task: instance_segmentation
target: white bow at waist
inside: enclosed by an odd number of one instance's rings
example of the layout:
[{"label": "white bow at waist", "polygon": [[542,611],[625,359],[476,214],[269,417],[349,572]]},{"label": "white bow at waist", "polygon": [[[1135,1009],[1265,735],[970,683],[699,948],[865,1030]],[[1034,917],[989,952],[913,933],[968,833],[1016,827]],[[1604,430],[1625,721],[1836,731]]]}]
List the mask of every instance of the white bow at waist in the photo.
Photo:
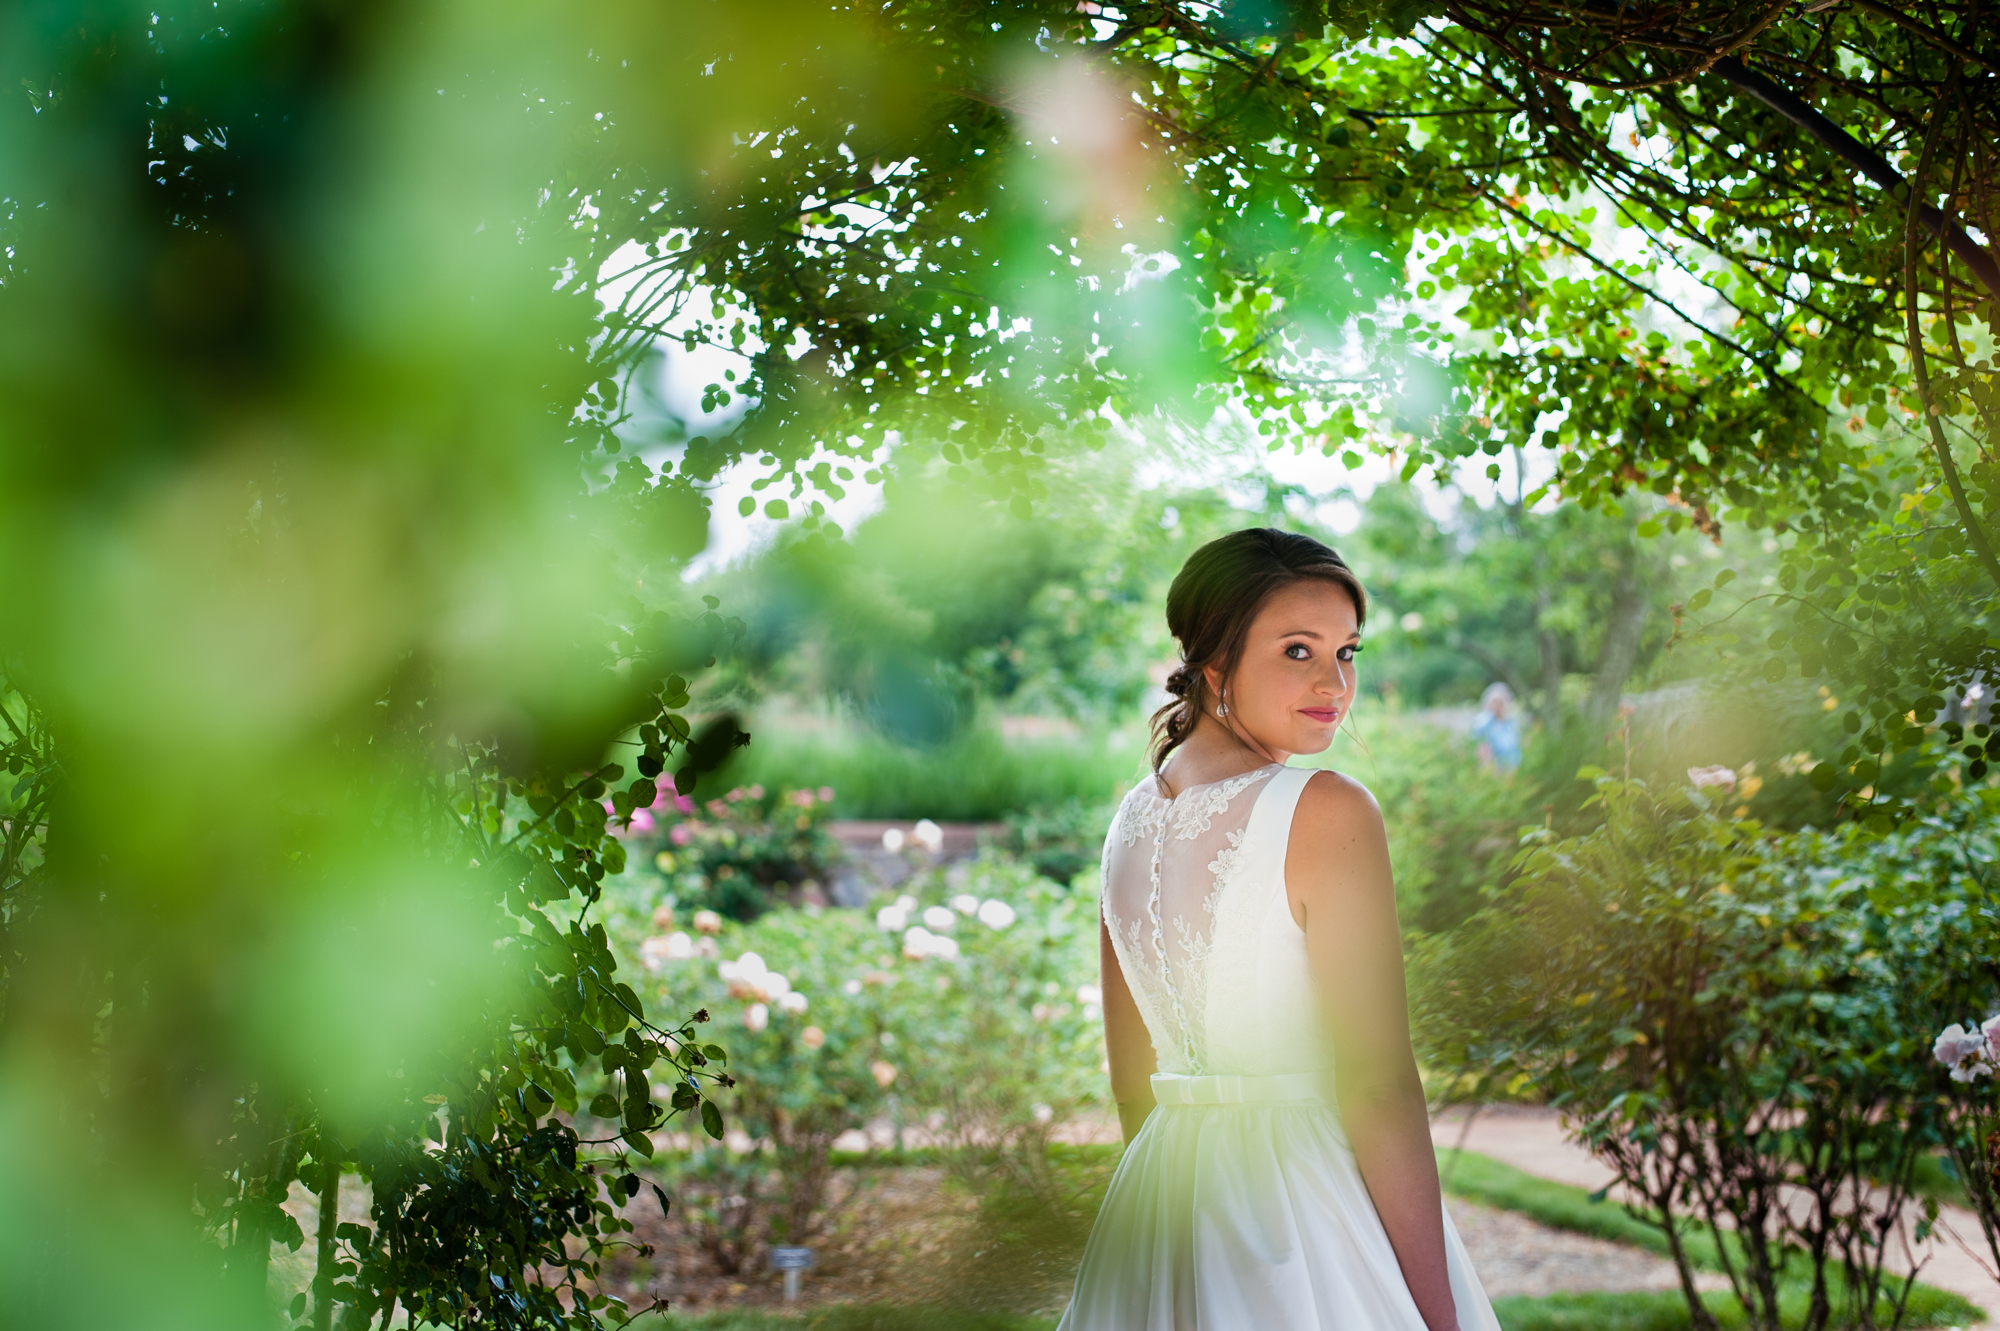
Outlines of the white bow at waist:
[{"label": "white bow at waist", "polygon": [[1194,1075],[1160,1073],[1152,1074],[1151,1085],[1156,1104],[1163,1106],[1256,1105],[1286,1103],[1326,1103],[1322,1088],[1327,1074],[1320,1072],[1298,1072],[1272,1075],[1238,1075],[1228,1074]]}]

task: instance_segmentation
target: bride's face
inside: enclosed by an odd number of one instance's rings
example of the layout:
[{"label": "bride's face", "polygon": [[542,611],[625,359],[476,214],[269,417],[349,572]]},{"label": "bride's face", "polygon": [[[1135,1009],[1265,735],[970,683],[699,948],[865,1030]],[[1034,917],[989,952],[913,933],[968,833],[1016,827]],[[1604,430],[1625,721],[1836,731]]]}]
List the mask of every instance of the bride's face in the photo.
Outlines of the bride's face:
[{"label": "bride's face", "polygon": [[[1319,753],[1329,747],[1357,692],[1354,658],[1360,644],[1356,607],[1345,590],[1330,582],[1314,579],[1296,583],[1272,595],[1252,620],[1241,660],[1227,685],[1228,722],[1274,755]],[[1212,672],[1209,681],[1212,690],[1224,683]]]}]

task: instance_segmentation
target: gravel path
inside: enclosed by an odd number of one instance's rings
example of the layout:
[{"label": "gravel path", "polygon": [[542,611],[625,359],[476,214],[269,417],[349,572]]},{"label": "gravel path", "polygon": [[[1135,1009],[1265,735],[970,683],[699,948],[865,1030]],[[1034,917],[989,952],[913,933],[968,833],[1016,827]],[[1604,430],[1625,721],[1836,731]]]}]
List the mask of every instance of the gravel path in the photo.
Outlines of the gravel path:
[{"label": "gravel path", "polygon": [[[1678,1275],[1670,1262],[1642,1250],[1583,1235],[1548,1228],[1516,1213],[1489,1208],[1457,1198],[1447,1198],[1447,1206],[1488,1297],[1535,1296],[1577,1291],[1631,1292],[1679,1289]],[[1704,1277],[1703,1288],[1722,1283],[1719,1277]]]}]

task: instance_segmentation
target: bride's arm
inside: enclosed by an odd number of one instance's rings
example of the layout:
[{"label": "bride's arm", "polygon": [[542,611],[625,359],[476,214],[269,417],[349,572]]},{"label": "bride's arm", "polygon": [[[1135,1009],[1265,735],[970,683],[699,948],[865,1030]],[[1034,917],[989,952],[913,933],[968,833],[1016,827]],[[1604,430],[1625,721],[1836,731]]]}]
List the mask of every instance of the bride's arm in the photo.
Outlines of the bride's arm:
[{"label": "bride's arm", "polygon": [[1141,1015],[1124,978],[1108,928],[1100,918],[1100,964],[1106,1046],[1114,1100],[1117,1107],[1124,1141],[1129,1144],[1136,1136],[1144,1120],[1155,1106],[1150,1079],[1156,1068],[1156,1055]]},{"label": "bride's arm", "polygon": [[1384,826],[1378,806],[1362,785],[1326,771],[1312,778],[1301,795],[1286,858],[1286,878],[1293,914],[1305,930],[1308,952],[1333,1039],[1337,1098],[1356,1160],[1416,1303],[1430,1331],[1456,1331],[1458,1323],[1448,1277],[1440,1190],[1425,1098],[1410,1042],[1401,944]]}]

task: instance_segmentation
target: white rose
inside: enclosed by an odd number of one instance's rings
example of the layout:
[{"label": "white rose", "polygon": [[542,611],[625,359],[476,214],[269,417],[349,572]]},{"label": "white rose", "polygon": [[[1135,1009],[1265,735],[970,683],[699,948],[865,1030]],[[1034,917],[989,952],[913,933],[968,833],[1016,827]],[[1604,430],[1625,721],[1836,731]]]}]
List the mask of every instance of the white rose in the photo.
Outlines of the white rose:
[{"label": "white rose", "polygon": [[955,928],[957,918],[953,911],[946,907],[934,906],[924,910],[922,917],[925,926],[934,931],[945,932]]},{"label": "white rose", "polygon": [[997,899],[989,899],[979,906],[977,916],[981,923],[991,929],[1002,930],[1014,923],[1017,917],[1013,908],[1006,903]]},{"label": "white rose", "polygon": [[767,1028],[769,1021],[769,1008],[763,1003],[752,1003],[746,1010],[744,1016],[744,1024],[751,1033],[761,1033]]},{"label": "white rose", "polygon": [[1933,1049],[1934,1058],[1941,1064],[1955,1068],[1971,1053],[1985,1046],[1984,1035],[1974,1036],[1958,1023],[1953,1023],[1944,1029],[1936,1038]]},{"label": "white rose", "polygon": [[778,996],[778,1006],[784,1011],[793,1015],[801,1015],[808,1009],[808,1001],[805,995],[795,990],[790,990]]},{"label": "white rose", "polygon": [[899,932],[908,927],[908,910],[899,904],[882,907],[876,914],[877,928],[885,932]]},{"label": "white rose", "polygon": [[910,839],[927,851],[934,854],[941,850],[943,842],[943,832],[938,824],[929,819],[922,819],[916,823],[910,834]]},{"label": "white rose", "polygon": [[882,834],[882,844],[886,852],[895,853],[902,851],[906,841],[906,834],[899,828],[892,827],[884,830]]},{"label": "white rose", "polygon": [[950,902],[951,907],[961,915],[972,916],[978,911],[980,903],[976,896],[962,893],[953,897]]}]

